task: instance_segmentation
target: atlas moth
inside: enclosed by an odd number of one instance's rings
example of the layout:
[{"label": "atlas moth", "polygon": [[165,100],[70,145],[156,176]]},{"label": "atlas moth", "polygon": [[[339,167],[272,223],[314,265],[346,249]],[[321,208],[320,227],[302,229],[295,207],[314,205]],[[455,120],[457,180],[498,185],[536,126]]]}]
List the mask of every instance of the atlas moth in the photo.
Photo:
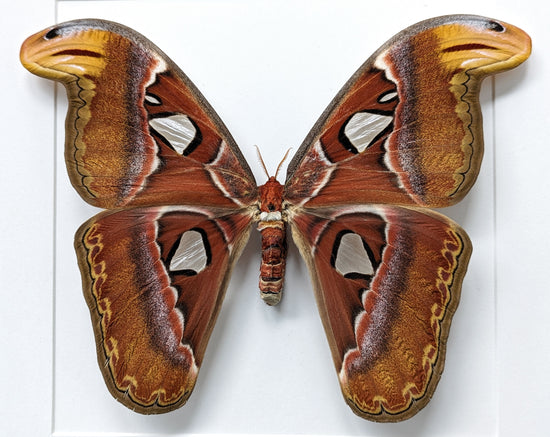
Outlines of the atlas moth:
[{"label": "atlas moth", "polygon": [[84,223],[76,233],[75,244],[85,297],[91,313],[101,371],[112,395],[130,409],[144,414],[169,412],[183,405],[191,393],[233,268],[255,224],[261,233],[260,292],[270,306],[280,302],[285,265],[287,227],[309,268],[319,309],[344,398],[356,415],[375,421],[399,421],[415,415],[431,398],[443,369],[447,337],[472,248],[467,234],[456,223],[429,208],[452,206],[465,196],[477,178],[484,149],[478,92],[482,78],[518,66],[530,55],[530,39],[522,30],[503,22],[476,16],[456,15],[430,19],[409,27],[385,43],[352,76],[322,114],[289,163],[284,185],[274,177],[258,187],[249,167],[223,122],[189,79],[160,49],[134,30],[113,22],[89,19],[61,23],[27,38],[21,49],[22,64],[33,73],[65,84],[69,96],[65,156],[71,183],[85,201],[105,210]]}]

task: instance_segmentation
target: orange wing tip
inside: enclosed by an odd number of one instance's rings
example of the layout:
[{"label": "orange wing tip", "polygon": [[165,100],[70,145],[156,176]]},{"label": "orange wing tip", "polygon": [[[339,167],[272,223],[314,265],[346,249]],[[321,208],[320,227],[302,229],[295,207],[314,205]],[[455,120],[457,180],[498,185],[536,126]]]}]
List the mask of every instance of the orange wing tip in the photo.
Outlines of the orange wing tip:
[{"label": "orange wing tip", "polygon": [[531,40],[528,34],[516,26],[500,21],[473,17],[469,20],[467,16],[463,20],[433,29],[435,34],[440,42],[440,52],[441,60],[450,67],[463,69],[480,77],[505,71],[516,67],[525,61],[530,56],[531,50]]},{"label": "orange wing tip", "polygon": [[[28,37],[21,46],[20,55],[21,64],[32,73],[42,77],[65,83],[75,82],[77,77],[86,75],[88,77],[97,76],[105,68],[105,52],[107,37],[104,30],[96,29],[86,29],[75,26],[69,27],[62,24],[48,28]],[[59,37],[70,31],[71,35],[70,41]]]}]

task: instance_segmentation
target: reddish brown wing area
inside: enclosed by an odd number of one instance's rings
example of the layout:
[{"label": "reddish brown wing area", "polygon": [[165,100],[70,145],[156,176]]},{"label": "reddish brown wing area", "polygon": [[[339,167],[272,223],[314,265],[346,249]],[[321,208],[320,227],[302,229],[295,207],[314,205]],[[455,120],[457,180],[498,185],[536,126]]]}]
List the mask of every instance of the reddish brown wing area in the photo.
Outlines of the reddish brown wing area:
[{"label": "reddish brown wing area", "polygon": [[75,237],[75,245],[83,280],[84,293],[90,309],[96,340],[99,364],[108,387],[115,398],[131,409],[146,414],[167,412],[182,406],[192,392],[208,340],[218,313],[233,265],[247,239],[251,220],[249,215],[237,214],[213,216],[198,209],[178,207],[162,208],[142,208],[100,213],[81,226]]},{"label": "reddish brown wing area", "polygon": [[249,204],[256,199],[256,186],[251,172],[231,136],[217,115],[193,84],[170,59],[148,40],[136,32],[121,25],[99,20],[76,20],[47,29],[28,38],[21,48],[21,59],[26,68],[38,75],[61,82],[66,86],[69,97],[69,109],[66,122],[66,164],[73,186],[87,202],[105,209],[125,206],[189,204],[229,207]]},{"label": "reddish brown wing area", "polygon": [[331,103],[307,137],[289,166],[285,191],[286,199],[292,203],[309,207],[319,207],[339,204],[386,203],[440,207],[456,203],[467,193],[476,180],[483,153],[482,121],[478,99],[480,82],[485,77],[517,66],[529,56],[531,45],[529,37],[520,29],[502,22],[475,16],[448,16],[425,21],[405,30],[381,47],[353,76]]},{"label": "reddish brown wing area", "polygon": [[318,304],[344,395],[354,412],[367,419],[378,421],[398,421],[412,416],[428,402],[437,384],[444,365],[446,342],[452,317],[458,304],[461,286],[471,251],[471,246],[466,233],[450,220],[437,213],[390,206],[361,207],[316,211],[314,215],[298,213],[294,221],[293,234],[308,265],[314,282]]}]

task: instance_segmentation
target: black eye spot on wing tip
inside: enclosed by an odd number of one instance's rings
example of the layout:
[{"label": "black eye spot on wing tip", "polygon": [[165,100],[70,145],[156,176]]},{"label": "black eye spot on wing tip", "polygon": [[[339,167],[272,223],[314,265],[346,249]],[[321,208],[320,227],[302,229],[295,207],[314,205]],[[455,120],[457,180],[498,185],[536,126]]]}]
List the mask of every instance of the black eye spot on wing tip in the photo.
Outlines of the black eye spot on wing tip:
[{"label": "black eye spot on wing tip", "polygon": [[44,35],[44,39],[46,40],[50,40],[55,38],[59,36],[61,32],[59,27],[55,27],[49,31]]},{"label": "black eye spot on wing tip", "polygon": [[505,30],[505,29],[503,25],[495,21],[489,21],[487,25],[487,28],[490,30],[500,33],[504,32]]}]

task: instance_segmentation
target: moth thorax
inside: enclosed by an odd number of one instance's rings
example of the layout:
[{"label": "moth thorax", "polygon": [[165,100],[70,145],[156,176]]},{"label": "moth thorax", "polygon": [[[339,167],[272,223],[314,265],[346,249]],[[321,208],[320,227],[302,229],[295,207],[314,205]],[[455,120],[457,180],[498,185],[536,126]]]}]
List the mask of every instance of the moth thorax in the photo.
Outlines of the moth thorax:
[{"label": "moth thorax", "polygon": [[278,220],[280,220],[280,213],[282,210],[283,186],[272,175],[265,184],[259,187],[259,192],[260,200],[259,209],[264,218],[260,217],[260,220],[277,220],[275,212],[279,212],[279,216]]}]

